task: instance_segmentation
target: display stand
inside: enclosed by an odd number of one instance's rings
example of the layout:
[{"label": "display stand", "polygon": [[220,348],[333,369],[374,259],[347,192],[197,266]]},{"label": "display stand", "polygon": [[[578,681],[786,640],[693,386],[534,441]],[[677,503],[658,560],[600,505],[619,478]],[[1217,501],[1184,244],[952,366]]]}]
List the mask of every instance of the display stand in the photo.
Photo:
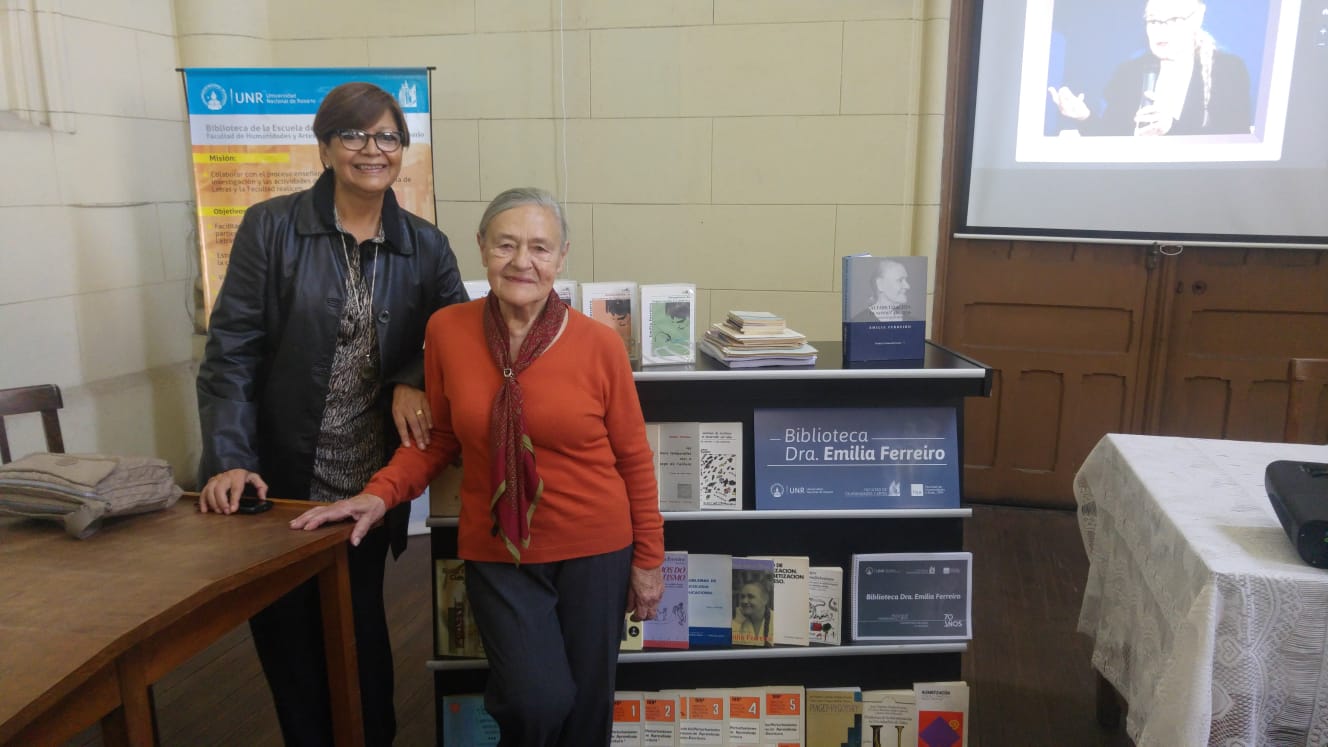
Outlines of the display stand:
[{"label": "display stand", "polygon": [[[955,410],[962,451],[964,398],[990,395],[992,372],[986,366],[929,342],[922,360],[844,366],[839,342],[813,342],[820,352],[816,366],[745,369],[730,369],[703,355],[692,365],[651,367],[634,373],[645,419],[652,422],[743,422],[744,437],[744,511],[665,512],[665,545],[669,549],[736,555],[808,555],[813,566],[837,565],[845,570],[843,621],[852,619],[848,580],[853,553],[962,551],[964,518],[972,514],[968,508],[829,511],[756,511],[753,411],[760,408],[907,407],[946,407]],[[763,649],[704,649],[623,653],[619,658],[618,690],[636,690],[788,684],[811,686],[857,685],[865,689],[910,688],[915,681],[957,680],[966,643],[948,641],[882,645],[851,644]],[[483,691],[488,667],[484,660],[451,658],[432,660],[440,736],[443,695]],[[456,518],[432,517],[430,521],[434,558],[456,557]]]}]

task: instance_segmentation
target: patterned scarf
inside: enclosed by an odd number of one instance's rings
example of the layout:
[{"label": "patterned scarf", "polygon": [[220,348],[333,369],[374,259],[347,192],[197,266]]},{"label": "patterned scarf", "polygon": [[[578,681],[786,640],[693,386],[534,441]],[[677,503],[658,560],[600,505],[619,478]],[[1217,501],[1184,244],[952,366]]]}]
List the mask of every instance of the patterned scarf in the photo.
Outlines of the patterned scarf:
[{"label": "patterned scarf", "polygon": [[543,310],[533,323],[522,344],[516,362],[510,360],[509,330],[500,312],[496,294],[489,294],[484,312],[484,330],[490,353],[504,379],[493,403],[490,427],[492,492],[490,504],[494,535],[500,536],[519,565],[522,550],[528,548],[530,539],[530,521],[543,490],[543,483],[537,472],[533,446],[526,428],[522,389],[517,379],[548,347],[560,331],[566,312],[566,304],[551,290]]}]

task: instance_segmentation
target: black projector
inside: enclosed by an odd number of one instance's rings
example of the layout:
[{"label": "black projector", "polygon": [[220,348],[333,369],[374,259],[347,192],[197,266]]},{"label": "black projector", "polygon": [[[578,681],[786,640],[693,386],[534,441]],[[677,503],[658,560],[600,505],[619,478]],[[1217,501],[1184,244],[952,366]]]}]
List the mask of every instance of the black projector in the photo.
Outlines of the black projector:
[{"label": "black projector", "polygon": [[1272,505],[1285,531],[1302,559],[1313,567],[1328,568],[1328,464],[1279,460],[1268,464],[1265,473],[1265,486]]}]

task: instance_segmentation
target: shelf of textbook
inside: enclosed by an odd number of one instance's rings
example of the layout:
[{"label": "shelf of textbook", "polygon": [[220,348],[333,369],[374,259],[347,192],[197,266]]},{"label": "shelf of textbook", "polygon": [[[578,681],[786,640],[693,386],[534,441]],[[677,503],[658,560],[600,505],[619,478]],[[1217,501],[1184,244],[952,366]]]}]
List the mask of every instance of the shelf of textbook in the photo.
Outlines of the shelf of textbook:
[{"label": "shelf of textbook", "polygon": [[[882,519],[949,518],[971,518],[972,510],[967,508],[920,509],[845,509],[823,510],[748,510],[736,511],[716,510],[694,511],[662,511],[665,521],[731,521],[735,519],[749,520]],[[427,527],[456,527],[458,522],[458,517],[430,516],[426,521]]]},{"label": "shelf of textbook", "polygon": [[[669,662],[750,660],[754,659],[850,657],[912,654],[965,653],[968,643],[961,641],[920,642],[894,644],[848,644],[836,646],[792,646],[768,648],[730,648],[716,647],[681,650],[663,650],[625,651],[619,654],[619,664],[647,664]],[[447,657],[433,659],[427,662],[427,668],[433,671],[450,671],[488,669],[488,660],[477,658]]]}]

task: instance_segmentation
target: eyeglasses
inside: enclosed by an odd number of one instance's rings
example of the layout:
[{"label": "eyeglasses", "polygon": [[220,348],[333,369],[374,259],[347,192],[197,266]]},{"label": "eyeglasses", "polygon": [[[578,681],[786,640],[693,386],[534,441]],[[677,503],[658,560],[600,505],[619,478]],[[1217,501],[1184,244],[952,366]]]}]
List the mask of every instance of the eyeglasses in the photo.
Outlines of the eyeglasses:
[{"label": "eyeglasses", "polygon": [[402,133],[395,131],[383,131],[375,133],[369,133],[362,130],[352,129],[342,129],[335,132],[343,147],[352,151],[359,151],[365,148],[370,138],[374,140],[378,149],[385,153],[395,152],[401,148],[403,141]]},{"label": "eyeglasses", "polygon": [[1165,18],[1145,18],[1145,22],[1148,27],[1157,28],[1169,28],[1178,26],[1192,18],[1197,11],[1193,11],[1184,15]]}]

